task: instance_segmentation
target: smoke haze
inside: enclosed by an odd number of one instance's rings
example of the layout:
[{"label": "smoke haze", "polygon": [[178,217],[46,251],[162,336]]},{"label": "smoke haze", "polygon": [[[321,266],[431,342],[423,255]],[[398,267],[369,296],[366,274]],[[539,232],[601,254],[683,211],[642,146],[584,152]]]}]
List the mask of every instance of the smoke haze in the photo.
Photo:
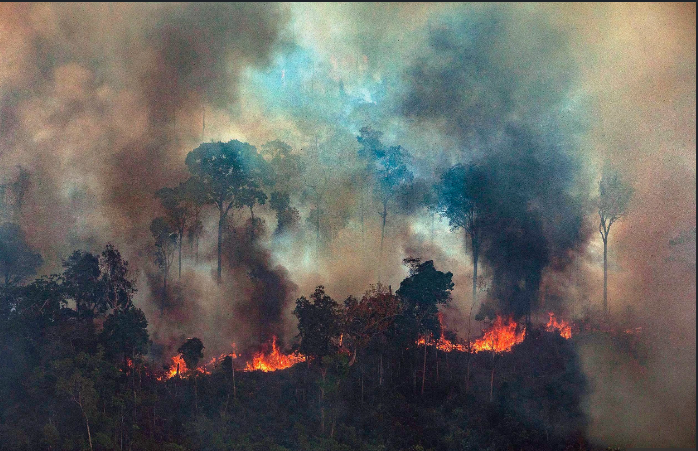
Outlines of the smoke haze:
[{"label": "smoke haze", "polygon": [[[646,373],[638,374],[632,362],[618,361],[613,343],[581,342],[578,350],[591,387],[585,403],[593,440],[626,446],[695,446],[695,261],[696,193],[695,114],[695,4],[473,5],[429,4],[1,4],[0,12],[0,183],[20,187],[4,195],[2,220],[18,222],[45,262],[41,274],[54,273],[74,248],[97,252],[109,241],[120,249],[138,277],[136,304],[147,313],[152,337],[167,355],[187,337],[200,335],[209,353],[229,351],[231,343],[253,347],[276,335],[289,344],[297,333],[291,311],[294,299],[322,284],[336,301],[361,293],[378,280],[396,288],[408,272],[401,262],[407,256],[433,259],[438,270],[453,272],[456,285],[449,327],[464,333],[469,308],[472,265],[463,232],[449,230],[447,220],[430,214],[424,198],[444,170],[457,163],[477,163],[490,176],[482,189],[492,221],[484,231],[481,275],[490,289],[482,297],[508,314],[543,313],[549,305],[572,318],[600,306],[602,295],[602,248],[594,202],[603,166],[614,167],[635,190],[627,217],[613,226],[609,242],[609,303],[612,314],[635,318],[647,335]],[[199,262],[186,244],[182,278],[173,281],[167,306],[161,306],[161,278],[153,263],[150,221],[162,213],[154,192],[186,180],[185,156],[202,142],[235,139],[257,146],[279,138],[305,159],[303,179],[290,196],[301,217],[297,229],[273,235],[276,219],[267,203],[254,211],[264,223],[254,240],[247,239],[247,209],[234,210],[227,233],[224,284],[215,284],[217,218],[213,208],[205,207]],[[356,138],[364,125],[382,131],[384,144],[404,147],[418,187],[390,205],[382,257],[380,207],[366,178]],[[319,237],[312,218],[318,208],[322,215]]]}]

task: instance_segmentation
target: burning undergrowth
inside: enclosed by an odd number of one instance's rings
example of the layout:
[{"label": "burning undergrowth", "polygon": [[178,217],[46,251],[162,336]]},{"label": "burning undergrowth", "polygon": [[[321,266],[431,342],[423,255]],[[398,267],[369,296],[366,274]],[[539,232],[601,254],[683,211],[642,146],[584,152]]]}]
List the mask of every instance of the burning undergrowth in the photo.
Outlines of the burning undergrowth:
[{"label": "burning undergrowth", "polygon": [[272,263],[272,254],[263,244],[267,231],[263,222],[257,219],[254,232],[250,227],[250,221],[240,227],[230,223],[224,236],[224,273],[220,286],[214,283],[210,265],[195,265],[184,270],[181,277],[169,283],[165,293],[162,273],[147,272],[152,297],[158,307],[152,314],[154,346],[150,354],[156,359],[167,360],[187,337],[200,335],[207,347],[207,355],[230,354],[230,343],[236,343],[233,353],[253,361],[256,355],[275,355],[279,362],[282,355],[280,348],[285,350],[284,329],[284,317],[292,301],[296,286],[289,278],[285,267]]}]

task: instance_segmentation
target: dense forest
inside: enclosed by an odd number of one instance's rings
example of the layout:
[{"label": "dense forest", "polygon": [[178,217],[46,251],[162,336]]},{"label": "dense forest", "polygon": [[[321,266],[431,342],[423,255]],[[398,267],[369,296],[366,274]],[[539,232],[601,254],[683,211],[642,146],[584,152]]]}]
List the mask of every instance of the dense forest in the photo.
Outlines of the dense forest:
[{"label": "dense forest", "polygon": [[[258,333],[266,340],[255,348],[233,348],[219,356],[206,352],[206,344],[198,337],[186,338],[174,351],[150,339],[146,314],[132,303],[137,285],[119,249],[108,243],[100,254],[77,250],[62,262],[63,272],[28,281],[43,261],[30,247],[20,227],[8,222],[2,229],[2,364],[0,441],[2,449],[179,449],[458,450],[495,449],[580,450],[596,449],[585,435],[586,420],[580,404],[587,385],[573,342],[595,340],[620,349],[640,364],[644,355],[635,335],[641,330],[613,323],[606,313],[569,323],[548,312],[547,322],[534,322],[532,312],[540,308],[535,291],[516,284],[508,294],[509,303],[492,304],[493,289],[478,289],[476,274],[471,281],[474,295],[481,291],[489,301],[471,307],[468,322],[483,322],[481,337],[460,337],[445,328],[442,312],[452,301],[453,274],[435,267],[433,260],[404,259],[408,274],[396,289],[379,283],[367,288],[363,296],[334,300],[322,285],[294,302],[298,334],[283,346],[272,333],[280,308],[268,299]],[[285,143],[277,141],[264,147],[276,151],[267,159],[247,142],[205,143],[190,152],[185,160],[192,176],[176,187],[159,189],[154,195],[161,201],[164,214],[151,220],[151,258],[159,272],[154,293],[160,317],[177,308],[183,249],[196,254],[196,246],[182,244],[202,231],[202,212],[213,211],[218,217],[217,244],[213,259],[217,283],[241,266],[223,260],[244,262],[262,297],[274,297],[276,278],[260,259],[259,240],[286,227],[298,227],[298,211],[289,203],[289,192],[268,190],[293,183],[290,171],[302,167]],[[430,197],[434,211],[450,219],[454,229],[466,228],[474,251],[499,231],[490,229],[497,219],[482,196],[487,189],[482,166],[456,166],[445,172]],[[374,177],[384,223],[395,187],[410,180],[398,148],[384,148],[377,132],[365,127],[357,138],[357,153],[381,161]],[[271,197],[278,225],[272,232],[253,211]],[[600,182],[600,197],[631,195],[617,178]],[[229,213],[248,210],[249,218],[238,228],[226,219]],[[620,217],[625,198],[600,211]],[[519,268],[524,277],[531,270]]]}]

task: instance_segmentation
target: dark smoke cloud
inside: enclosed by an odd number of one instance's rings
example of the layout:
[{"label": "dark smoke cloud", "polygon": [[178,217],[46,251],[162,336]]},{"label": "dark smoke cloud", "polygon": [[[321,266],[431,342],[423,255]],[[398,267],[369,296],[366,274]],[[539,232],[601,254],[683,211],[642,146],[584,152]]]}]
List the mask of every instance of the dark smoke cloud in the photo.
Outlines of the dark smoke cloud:
[{"label": "dark smoke cloud", "polygon": [[[3,52],[11,55],[0,71],[3,104],[0,110],[4,164],[24,164],[42,184],[34,190],[34,203],[43,205],[25,217],[29,235],[57,261],[68,249],[54,249],[70,231],[83,230],[78,240],[86,242],[113,240],[137,247],[147,240],[147,223],[156,204],[152,193],[185,177],[183,155],[201,136],[203,108],[234,110],[241,75],[248,67],[264,65],[272,57],[287,19],[280,5],[246,4],[156,4],[147,5],[69,4],[23,4],[3,6]],[[70,199],[76,196],[95,200],[84,210],[75,208]]]},{"label": "dark smoke cloud", "polygon": [[[420,57],[409,71],[407,88],[402,110],[407,117],[417,119],[424,126],[439,127],[446,133],[457,137],[466,159],[479,165],[485,176],[479,189],[481,215],[484,219],[482,237],[484,262],[493,269],[494,296],[504,312],[520,316],[530,312],[536,301],[543,272],[552,263],[561,268],[571,259],[571,254],[583,245],[587,237],[583,227],[584,201],[580,188],[581,162],[575,154],[574,129],[559,118],[571,93],[575,64],[566,53],[566,42],[563,35],[541,21],[524,16],[520,22],[504,7],[495,7],[435,26],[432,32],[428,52]],[[523,37],[520,26],[529,30]]]}]

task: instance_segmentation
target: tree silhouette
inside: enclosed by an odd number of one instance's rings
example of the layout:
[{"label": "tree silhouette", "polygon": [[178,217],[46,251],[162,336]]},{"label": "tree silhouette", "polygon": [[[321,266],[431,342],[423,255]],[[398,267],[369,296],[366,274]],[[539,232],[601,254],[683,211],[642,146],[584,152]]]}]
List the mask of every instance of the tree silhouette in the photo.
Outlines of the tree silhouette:
[{"label": "tree silhouette", "polygon": [[326,294],[323,286],[318,286],[313,294],[308,299],[303,296],[296,300],[296,306],[293,313],[298,319],[298,329],[301,340],[299,350],[303,354],[312,357],[316,363],[322,364],[322,357],[335,353],[337,346],[337,341],[341,332],[339,309],[339,304]]},{"label": "tree silhouette", "polygon": [[437,211],[443,216],[447,217],[452,230],[461,229],[465,231],[466,235],[470,240],[471,246],[473,268],[472,289],[472,304],[475,305],[477,301],[477,280],[478,264],[481,242],[480,238],[483,221],[481,209],[481,194],[485,179],[485,175],[477,165],[456,165],[444,172],[436,190],[438,194],[437,201]]},{"label": "tree silhouette", "polygon": [[202,342],[199,338],[194,337],[186,340],[177,350],[177,351],[182,357],[189,371],[194,371],[198,365],[199,360],[203,357],[203,352],[204,346]]},{"label": "tree silhouette", "polygon": [[255,179],[253,169],[246,156],[256,154],[256,149],[252,145],[235,140],[224,143],[204,143],[187,154],[185,162],[190,172],[201,184],[205,195],[206,203],[215,205],[219,213],[217,253],[217,280],[220,284],[222,273],[222,246],[223,232],[228,214],[233,206],[239,206],[239,197],[250,198],[246,193],[259,189],[259,181]]},{"label": "tree silhouette", "polygon": [[190,230],[193,239],[197,239],[200,232],[200,220],[199,215],[201,207],[205,202],[203,187],[196,178],[193,177],[173,188],[162,188],[156,192],[155,196],[159,199],[165,211],[165,218],[176,232],[176,238],[178,250],[178,277],[181,278],[182,262],[182,247],[185,231]]},{"label": "tree silhouette", "polygon": [[376,182],[374,192],[381,204],[382,209],[379,213],[381,220],[381,231],[380,252],[381,260],[388,212],[388,205],[402,187],[412,182],[413,175],[406,165],[408,154],[401,146],[386,146],[381,142],[382,132],[374,130],[369,127],[363,127],[357,139],[362,146],[359,152],[359,156],[367,160],[369,172],[373,175]]},{"label": "tree silhouette", "polygon": [[[438,306],[448,304],[451,299],[451,292],[454,286],[451,272],[446,273],[436,270],[432,260],[421,263],[420,259],[410,258],[403,261],[410,269],[410,275],[400,283],[400,287],[396,292],[403,304],[403,326],[409,337],[411,343],[415,343],[420,335],[426,338],[430,336],[440,336],[441,328],[438,316]],[[426,367],[426,344],[425,342],[421,394],[424,394]]]},{"label": "tree silhouette", "polygon": [[19,225],[11,223],[3,223],[0,227],[0,275],[3,277],[5,286],[15,285],[20,283],[28,277],[36,273],[36,271],[43,263],[42,257],[31,248],[27,242],[25,236]]},{"label": "tree silhouette", "polygon": [[101,271],[99,261],[99,256],[88,252],[80,251],[74,251],[63,263],[63,286],[67,295],[74,300],[79,317],[83,317],[87,314],[90,317],[97,313],[105,313],[109,308],[105,294],[105,288],[101,280]]},{"label": "tree silhouette", "polygon": [[173,263],[174,255],[177,245],[177,232],[172,226],[168,220],[162,217],[157,217],[151,223],[150,228],[152,235],[155,240],[155,263],[160,269],[163,275],[163,307],[167,294],[167,284],[170,268]]},{"label": "tree silhouette", "polygon": [[598,215],[599,213],[599,232],[602,238],[604,247],[603,262],[604,270],[603,303],[603,310],[605,315],[609,314],[608,305],[607,285],[608,277],[607,258],[608,238],[610,231],[612,225],[624,216],[627,212],[628,205],[633,193],[633,189],[623,181],[618,173],[611,170],[605,169],[599,184]]}]

